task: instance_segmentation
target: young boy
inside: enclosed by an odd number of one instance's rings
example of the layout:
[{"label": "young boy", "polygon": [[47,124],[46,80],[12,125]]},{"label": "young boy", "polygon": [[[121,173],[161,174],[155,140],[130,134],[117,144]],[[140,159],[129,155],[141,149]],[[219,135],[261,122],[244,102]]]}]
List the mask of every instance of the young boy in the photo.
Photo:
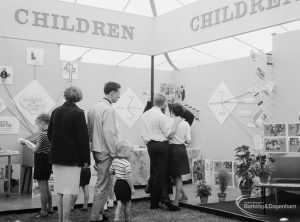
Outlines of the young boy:
[{"label": "young boy", "polygon": [[133,185],[131,174],[131,166],[129,160],[131,153],[133,149],[133,146],[126,142],[119,142],[117,149],[117,157],[113,161],[109,170],[111,174],[115,174],[116,180],[114,190],[117,201],[117,205],[115,213],[115,217],[114,221],[120,221],[120,213],[123,207],[124,207],[125,222],[130,222],[131,197],[135,192]]},{"label": "young boy", "polygon": [[41,208],[41,212],[35,216],[38,217],[46,217],[50,214],[54,213],[52,205],[52,198],[48,183],[48,181],[52,172],[52,166],[49,161],[50,143],[48,139],[47,134],[48,125],[51,117],[47,114],[41,114],[36,118],[36,123],[38,127],[40,132],[39,137],[36,144],[34,144],[27,140],[20,139],[21,144],[25,145],[33,151],[34,155],[34,174],[33,178],[37,180],[39,187],[40,192]]}]

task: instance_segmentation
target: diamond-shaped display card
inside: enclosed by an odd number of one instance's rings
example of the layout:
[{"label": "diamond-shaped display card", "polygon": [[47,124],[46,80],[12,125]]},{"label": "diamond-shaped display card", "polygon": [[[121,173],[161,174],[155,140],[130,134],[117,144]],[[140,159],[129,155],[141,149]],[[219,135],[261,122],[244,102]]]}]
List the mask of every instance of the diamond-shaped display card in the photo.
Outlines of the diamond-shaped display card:
[{"label": "diamond-shaped display card", "polygon": [[145,106],[134,92],[134,91],[129,88],[123,93],[123,94],[116,104],[114,106],[115,111],[126,124],[130,129],[133,126],[143,113],[144,108]]},{"label": "diamond-shaped display card", "polygon": [[35,120],[38,115],[42,113],[47,113],[55,106],[55,102],[54,101],[49,95],[46,91],[39,83],[37,80],[34,80],[17,95],[14,97],[14,101],[19,109],[29,122],[33,125],[35,124]]},{"label": "diamond-shaped display card", "polygon": [[221,125],[223,124],[230,114],[233,111],[237,104],[236,105],[237,100],[233,98],[235,97],[234,96],[226,85],[222,82],[221,82],[216,90],[211,97],[208,102],[208,105],[215,116]]}]

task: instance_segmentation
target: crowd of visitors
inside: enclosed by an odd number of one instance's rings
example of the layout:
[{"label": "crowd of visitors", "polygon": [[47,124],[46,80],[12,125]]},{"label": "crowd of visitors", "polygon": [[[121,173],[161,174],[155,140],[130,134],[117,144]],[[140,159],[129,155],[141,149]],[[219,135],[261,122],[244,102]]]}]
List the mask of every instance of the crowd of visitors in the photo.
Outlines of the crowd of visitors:
[{"label": "crowd of visitors", "polygon": [[[26,145],[34,151],[34,177],[38,182],[41,195],[41,210],[37,217],[45,217],[53,212],[51,193],[47,184],[53,169],[54,183],[54,189],[58,196],[57,204],[58,208],[59,222],[69,222],[71,212],[76,202],[80,186],[83,190],[84,200],[82,210],[87,211],[89,198],[89,185],[91,176],[90,163],[90,152],[92,152],[95,163],[94,167],[97,172],[97,176],[90,219],[91,222],[100,221],[106,221],[108,218],[104,212],[107,207],[113,207],[113,197],[115,193],[117,203],[114,221],[119,221],[121,212],[124,211],[125,222],[130,221],[131,197],[135,192],[132,180],[130,158],[134,146],[128,142],[119,141],[115,112],[112,105],[117,102],[120,97],[121,84],[113,82],[107,82],[104,87],[105,97],[91,107],[87,115],[87,122],[84,112],[75,104],[83,99],[82,92],[76,87],[72,86],[66,89],[64,93],[65,103],[53,110],[51,117],[46,114],[39,115],[36,121],[40,131],[39,141],[35,144],[25,141]],[[165,97],[161,94],[155,94],[153,101],[153,106],[148,104],[141,118],[141,135],[147,147],[150,159],[150,176],[147,188],[151,198],[150,209],[157,209],[164,205],[171,211],[176,211],[180,210],[178,202],[188,200],[183,188],[181,176],[190,172],[185,144],[191,143],[190,125],[194,119],[189,117],[187,122],[183,115],[189,115],[180,104],[168,104]],[[175,181],[176,189],[175,200],[171,201],[169,195],[172,191],[171,178]],[[165,111],[168,106],[173,121],[165,115]]]}]

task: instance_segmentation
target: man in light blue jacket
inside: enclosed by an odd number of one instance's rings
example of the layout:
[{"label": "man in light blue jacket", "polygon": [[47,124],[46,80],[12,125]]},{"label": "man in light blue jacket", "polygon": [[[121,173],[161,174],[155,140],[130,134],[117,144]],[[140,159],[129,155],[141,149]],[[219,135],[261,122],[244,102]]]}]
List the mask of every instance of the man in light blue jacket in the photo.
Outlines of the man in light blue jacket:
[{"label": "man in light blue jacket", "polygon": [[109,188],[112,182],[111,177],[109,173],[109,168],[112,162],[113,158],[116,154],[116,149],[118,142],[118,133],[116,123],[115,112],[113,108],[112,103],[117,102],[120,97],[120,84],[113,82],[109,82],[105,84],[104,89],[105,97],[97,103],[92,106],[88,114],[88,125],[89,135],[91,143],[91,147],[97,168],[97,181],[95,187],[94,197],[90,221],[104,221],[108,219],[104,213],[104,206],[108,198],[108,194]]}]

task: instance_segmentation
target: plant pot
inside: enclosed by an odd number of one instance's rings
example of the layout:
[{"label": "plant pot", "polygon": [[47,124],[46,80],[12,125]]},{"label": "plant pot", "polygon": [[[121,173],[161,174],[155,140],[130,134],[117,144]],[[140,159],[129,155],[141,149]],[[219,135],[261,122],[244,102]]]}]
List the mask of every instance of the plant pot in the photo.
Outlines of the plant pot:
[{"label": "plant pot", "polygon": [[262,183],[266,184],[270,182],[270,175],[266,176],[262,176],[258,178],[260,178],[260,183]]},{"label": "plant pot", "polygon": [[242,195],[242,196],[249,197],[251,196],[252,188],[240,188]]},{"label": "plant pot", "polygon": [[226,193],[218,193],[219,201],[220,202],[225,202],[226,198]]},{"label": "plant pot", "polygon": [[208,202],[208,196],[200,196],[200,200],[201,204],[207,204]]}]

